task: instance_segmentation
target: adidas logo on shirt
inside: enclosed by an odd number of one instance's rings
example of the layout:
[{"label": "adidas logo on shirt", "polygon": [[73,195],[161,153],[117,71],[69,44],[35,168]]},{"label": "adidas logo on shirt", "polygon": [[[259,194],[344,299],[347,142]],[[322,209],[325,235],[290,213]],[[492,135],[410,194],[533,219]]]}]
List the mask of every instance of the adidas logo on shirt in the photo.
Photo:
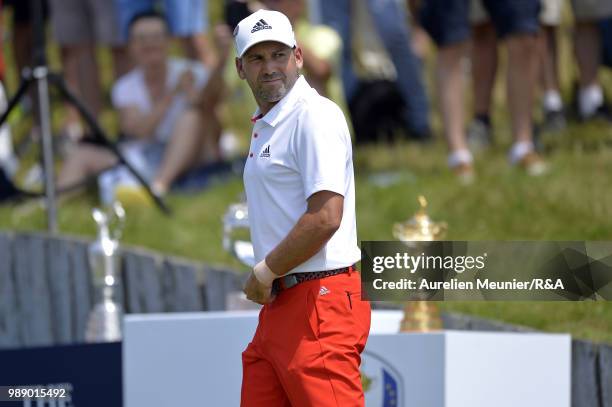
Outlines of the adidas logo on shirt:
[{"label": "adidas logo on shirt", "polygon": [[268,24],[264,19],[260,19],[255,25],[252,29],[251,32],[252,33],[262,30],[267,29],[272,29],[272,26],[268,25]]},{"label": "adidas logo on shirt", "polygon": [[270,147],[269,145],[264,149],[265,150],[261,152],[260,157],[265,158],[269,158],[270,156]]}]

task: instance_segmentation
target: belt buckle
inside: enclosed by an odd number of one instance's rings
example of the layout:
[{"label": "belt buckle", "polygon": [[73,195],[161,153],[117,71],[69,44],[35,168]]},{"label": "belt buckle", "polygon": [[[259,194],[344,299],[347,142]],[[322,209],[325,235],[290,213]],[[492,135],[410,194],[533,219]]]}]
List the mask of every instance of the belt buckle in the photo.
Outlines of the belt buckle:
[{"label": "belt buckle", "polygon": [[296,285],[298,284],[298,282],[297,277],[293,274],[289,274],[291,275],[285,276],[281,279],[281,288],[285,290],[291,288]]}]

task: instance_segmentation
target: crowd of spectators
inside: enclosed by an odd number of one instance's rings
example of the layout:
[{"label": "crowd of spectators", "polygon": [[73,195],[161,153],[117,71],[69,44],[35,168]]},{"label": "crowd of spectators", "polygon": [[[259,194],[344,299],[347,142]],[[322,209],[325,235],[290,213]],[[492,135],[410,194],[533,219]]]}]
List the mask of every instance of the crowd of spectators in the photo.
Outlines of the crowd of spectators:
[{"label": "crowd of spectators", "polygon": [[[98,118],[106,104],[99,70],[98,47],[107,47],[112,57],[113,81],[110,100],[119,125],[119,144],[122,152],[152,185],[153,192],[164,196],[179,179],[196,168],[212,168],[227,158],[235,143],[227,118],[228,105],[247,102],[248,94],[240,89],[233,62],[232,30],[242,18],[262,7],[285,13],[295,27],[297,40],[304,53],[304,76],[320,94],[336,100],[350,116],[357,144],[403,137],[426,143],[435,137],[430,120],[434,109],[440,112],[443,136],[448,146],[448,166],[463,183],[474,179],[473,153],[493,144],[492,96],[498,65],[498,49],[507,51],[506,96],[512,142],[509,151],[509,162],[536,176],[545,172],[548,167],[536,148],[535,129],[561,131],[570,119],[585,121],[596,119],[612,120],[598,72],[604,65],[612,65],[612,2],[608,0],[479,0],[225,0],[222,20],[211,24],[208,0],[36,0],[42,2],[53,40],[59,46],[62,71],[67,84],[92,114]],[[112,199],[116,187],[137,185],[109,150],[88,140],[87,130],[74,107],[67,105],[59,133],[73,145],[62,159],[57,181],[59,189],[69,189],[99,175],[106,199]],[[13,57],[18,71],[30,64],[33,46],[31,2],[3,0],[0,7],[12,9],[11,34]],[[572,101],[563,100],[559,70],[559,29],[566,13],[571,12],[577,78]],[[6,176],[14,172],[9,137],[0,130],[0,160]],[[435,89],[427,90],[424,68],[430,49],[435,51]],[[466,81],[471,77],[473,106],[466,106]],[[537,99],[542,108],[542,121],[536,126],[533,118]],[[36,116],[36,95],[32,92],[30,111]],[[0,64],[0,73],[4,82],[4,64]]]}]

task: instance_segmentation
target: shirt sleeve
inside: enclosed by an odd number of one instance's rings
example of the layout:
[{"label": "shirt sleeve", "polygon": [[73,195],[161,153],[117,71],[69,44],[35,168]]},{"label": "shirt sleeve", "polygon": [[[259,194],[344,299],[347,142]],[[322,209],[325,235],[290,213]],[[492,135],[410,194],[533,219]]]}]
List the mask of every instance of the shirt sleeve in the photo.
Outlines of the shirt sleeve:
[{"label": "shirt sleeve", "polygon": [[348,164],[351,153],[351,145],[345,118],[339,108],[334,105],[317,107],[316,111],[306,110],[301,116],[298,124],[294,142],[294,154],[304,187],[304,198],[308,199],[314,193],[325,190],[337,193],[345,197],[346,192]]},{"label": "shirt sleeve", "polygon": [[135,105],[137,105],[136,99],[137,95],[136,96],[137,90],[133,89],[128,78],[123,78],[118,81],[112,88],[111,97],[113,107],[118,109]]},{"label": "shirt sleeve", "polygon": [[194,75],[195,79],[195,85],[197,90],[202,90],[208,81],[210,74],[208,69],[199,63],[194,63],[192,67],[192,71]]}]

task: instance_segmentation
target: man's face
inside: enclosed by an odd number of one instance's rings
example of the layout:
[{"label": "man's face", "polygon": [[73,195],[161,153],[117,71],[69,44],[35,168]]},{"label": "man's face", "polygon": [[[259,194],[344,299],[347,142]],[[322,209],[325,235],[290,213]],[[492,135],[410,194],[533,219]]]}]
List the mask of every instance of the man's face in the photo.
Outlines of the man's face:
[{"label": "man's face", "polygon": [[303,65],[302,52],[299,47],[292,49],[281,43],[268,41],[254,45],[240,58],[236,58],[236,65],[240,78],[246,80],[259,104],[274,104],[284,97],[293,86],[298,78],[299,72]]},{"label": "man's face", "polygon": [[146,67],[164,63],[168,55],[168,36],[167,29],[163,21],[158,18],[145,18],[135,22],[130,31],[130,50],[136,64],[137,65]]}]

